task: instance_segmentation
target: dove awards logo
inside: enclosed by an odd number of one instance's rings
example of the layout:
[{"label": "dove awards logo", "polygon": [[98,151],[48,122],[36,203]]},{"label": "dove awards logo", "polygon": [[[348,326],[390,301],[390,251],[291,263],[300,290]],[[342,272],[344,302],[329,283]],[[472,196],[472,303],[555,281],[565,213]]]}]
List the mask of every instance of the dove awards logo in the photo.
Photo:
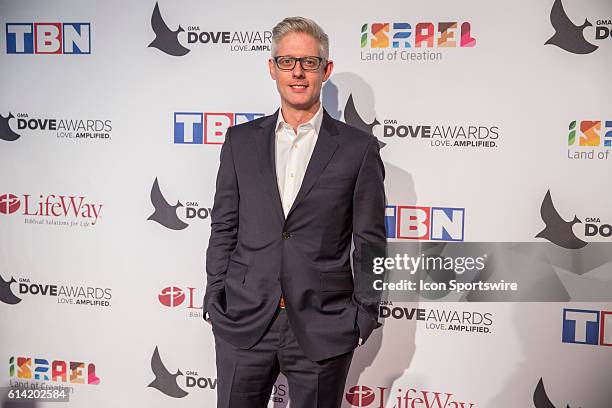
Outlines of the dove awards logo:
[{"label": "dove awards logo", "polygon": [[279,408],[285,405],[289,402],[288,395],[288,384],[278,381],[273,385],[271,394],[269,400],[279,405]]},{"label": "dove awards logo", "polygon": [[[32,280],[26,277],[20,277],[18,280],[17,293],[23,297],[39,297],[51,299],[58,304],[63,305],[77,305],[104,308],[111,306],[112,293],[112,289],[107,287],[85,286],[80,284],[72,285],[74,284],[43,283]],[[12,304],[18,303],[21,299],[14,296],[10,287],[10,283],[16,282],[13,277],[4,290],[0,290],[0,300],[5,303]]]},{"label": "dove awards logo", "polygon": [[227,129],[231,126],[242,124],[264,116],[264,113],[240,113],[224,112],[220,113],[206,112],[174,112],[174,144],[223,144],[225,140],[225,136]]},{"label": "dove awards logo", "polygon": [[[452,125],[432,124],[408,124],[401,120],[389,118],[383,120],[382,133],[382,139],[389,141],[395,140],[400,141],[409,141],[440,149],[474,149],[489,150],[498,148],[500,144],[500,127],[495,125],[450,124]],[[373,134],[376,126],[381,124],[376,118],[369,124],[364,121],[357,111],[352,94],[347,101],[344,112],[345,122],[368,133]],[[381,148],[389,144],[378,140]],[[381,128],[376,128],[378,135]]]},{"label": "dove awards logo", "polygon": [[6,54],[91,54],[91,23],[6,23]]},{"label": "dove awards logo", "polygon": [[159,303],[168,308],[180,310],[182,311],[186,309],[188,313],[187,317],[202,319],[203,315],[201,311],[203,310],[203,294],[200,289],[193,287],[187,287],[184,289],[177,286],[168,286],[159,291],[157,296]]},{"label": "dove awards logo", "polygon": [[[584,223],[575,215],[571,221],[566,221],[558,212],[553,202],[550,190],[548,190],[541,205],[540,213],[546,227],[536,235],[536,238],[543,238],[557,245],[567,249],[579,249],[584,247],[589,243],[575,235],[574,229],[574,225]],[[584,227],[584,237],[595,237],[608,238],[612,237],[612,227],[611,223],[602,222],[600,217],[593,216],[585,218]]]},{"label": "dove awards logo", "polygon": [[[555,33],[543,44],[548,45],[553,45],[573,54],[591,54],[600,47],[592,42],[612,39],[612,19],[608,18],[597,19],[594,34],[592,29],[586,30],[586,29],[594,26],[589,20],[585,18],[584,23],[580,25],[574,24],[567,14],[564,8],[561,0],[555,0],[552,7],[550,15],[550,21]],[[589,36],[584,36],[586,31]]]},{"label": "dove awards logo", "polygon": [[174,374],[169,371],[161,359],[158,347],[156,346],[151,359],[151,368],[155,378],[148,386],[155,389],[168,396],[174,398],[184,398],[190,393],[184,389],[194,388],[204,390],[216,390],[217,379],[215,378],[200,376],[196,370],[185,370],[185,374],[178,368]]},{"label": "dove awards logo", "polygon": [[155,222],[171,230],[182,230],[188,227],[189,223],[185,222],[178,216],[179,208],[186,208],[181,212],[186,220],[192,220],[196,219],[203,220],[209,219],[212,209],[205,207],[200,207],[197,201],[187,201],[185,206],[178,200],[175,205],[170,205],[162,193],[158,181],[156,177],[151,190],[150,199],[155,211],[146,219]]},{"label": "dove awards logo", "polygon": [[418,407],[437,408],[473,408],[477,407],[476,403],[461,399],[453,393],[445,392],[422,390],[418,390],[414,388],[409,388],[404,391],[400,387],[395,391],[383,386],[374,387],[363,385],[356,385],[350,387],[345,394],[345,398],[351,407],[361,407],[384,408],[386,400],[390,404],[394,404],[393,408],[414,408]]},{"label": "dove awards logo", "polygon": [[[86,140],[94,142],[111,140],[113,127],[111,119],[93,118],[70,118],[46,117],[23,112],[17,112],[14,117],[10,112],[7,118],[0,116],[0,139],[8,141],[12,141],[16,140],[23,134],[37,134],[54,137],[59,140],[72,141],[80,142]],[[15,124],[11,126],[9,124],[10,119],[15,119]]]},{"label": "dove awards logo", "polygon": [[190,52],[192,47],[199,45],[215,45],[227,47],[231,52],[254,52],[258,51],[271,52],[272,31],[266,30],[230,31],[213,31],[201,30],[198,24],[190,25],[186,25],[187,31],[179,24],[176,29],[171,29],[162,15],[158,3],[156,3],[151,18],[151,26],[155,37],[148,47],[155,48],[171,56],[183,56]]},{"label": "dove awards logo", "polygon": [[[85,196],[70,195],[40,194],[35,198],[30,194],[22,194],[20,199],[16,194],[5,193],[7,194],[0,194],[0,213],[12,217],[19,215],[24,216],[24,224],[41,225],[47,225],[67,227],[89,227],[94,226],[100,221],[103,205],[89,201]],[[17,212],[22,209],[21,215]]]},{"label": "dove awards logo", "polygon": [[[361,51],[360,57],[362,61],[370,62],[387,61],[419,62],[430,61],[442,61],[446,49],[453,48],[471,48],[476,46],[476,40],[472,35],[472,27],[471,22],[440,22],[436,24],[429,22],[410,23],[402,22],[382,22],[366,23],[361,26],[361,35],[360,39]],[[425,50],[421,51],[412,51],[417,48]],[[429,51],[436,48],[435,52]]]},{"label": "dove awards logo", "polygon": [[20,138],[21,135],[15,132],[11,127],[9,123],[10,120],[15,118],[10,111],[6,117],[0,115],[0,140],[9,141],[15,141]]},{"label": "dove awards logo", "polygon": [[567,139],[568,150],[566,158],[576,160],[609,160],[612,156],[610,153],[612,149],[612,120],[585,120],[581,121],[572,121],[569,125],[569,133]]},{"label": "dove awards logo", "polygon": [[383,319],[390,319],[401,320],[407,322],[415,321],[420,324],[423,324],[427,330],[443,331],[450,331],[473,334],[491,334],[494,322],[492,313],[462,310],[449,310],[437,308],[418,308],[396,305],[391,301],[381,301],[379,308],[379,317]]},{"label": "dove awards logo", "polygon": [[96,365],[93,363],[86,363],[82,361],[51,360],[44,358],[36,358],[20,356],[16,357],[13,356],[9,358],[9,386],[13,387],[23,386],[27,387],[28,381],[22,380],[32,380],[70,384],[99,385],[101,381],[100,377],[96,374]]},{"label": "dove awards logo", "polygon": [[567,308],[563,310],[563,318],[562,343],[581,344],[596,346],[612,346],[612,311],[585,310],[583,309],[571,309]]},{"label": "dove awards logo", "polygon": [[440,241],[464,241],[465,223],[465,208],[444,207],[407,206],[401,205],[387,205],[385,217],[387,239],[429,240]]},{"label": "dove awards logo", "polygon": [[498,148],[499,144],[500,130],[498,125],[490,125],[486,126],[471,124],[453,124],[449,125],[435,124],[408,124],[396,119],[383,119],[383,138],[391,140],[398,140],[413,141],[430,147],[442,149],[479,149],[488,150]]}]

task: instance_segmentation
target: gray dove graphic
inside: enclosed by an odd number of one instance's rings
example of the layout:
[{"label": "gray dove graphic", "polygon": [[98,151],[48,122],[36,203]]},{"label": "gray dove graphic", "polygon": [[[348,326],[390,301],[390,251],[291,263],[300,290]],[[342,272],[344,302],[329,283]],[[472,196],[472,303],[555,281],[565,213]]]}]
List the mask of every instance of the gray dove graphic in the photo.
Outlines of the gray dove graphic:
[{"label": "gray dove graphic", "polygon": [[180,25],[176,31],[172,31],[164,21],[161,15],[158,3],[156,3],[153,12],[151,19],[151,26],[156,36],[154,40],[150,43],[148,47],[154,47],[169,55],[176,56],[185,56],[190,50],[179,43],[178,38],[178,34],[185,31]]},{"label": "gray dove graphic", "polygon": [[165,366],[162,361],[159,354],[158,347],[156,346],[151,359],[151,368],[156,378],[147,386],[154,388],[167,395],[174,398],[182,398],[189,394],[177,385],[177,377],[184,374],[179,370],[174,374],[170,373]]},{"label": "gray dove graphic", "polygon": [[21,299],[16,296],[12,291],[10,287],[11,284],[17,282],[12,276],[9,281],[5,281],[0,275],[0,301],[4,302],[4,303],[13,305],[21,302]]},{"label": "gray dove graphic", "polygon": [[150,195],[151,201],[155,209],[153,213],[148,218],[148,220],[153,220],[166,227],[173,230],[181,230],[187,228],[188,224],[179,219],[176,212],[177,208],[184,206],[178,200],[176,205],[172,206],[168,203],[161,192],[157,178],[156,178],[152,187]]},{"label": "gray dove graphic", "polygon": [[555,0],[551,10],[550,19],[552,25],[555,30],[555,34],[544,43],[547,44],[555,45],[569,52],[577,54],[588,54],[593,52],[598,49],[598,46],[592,44],[585,39],[583,31],[586,27],[590,27],[593,25],[587,20],[580,26],[576,26],[569,18],[563,7],[561,0]]},{"label": "gray dove graphic", "polygon": [[555,244],[567,249],[581,249],[588,243],[580,239],[575,235],[572,229],[573,225],[581,222],[575,215],[572,221],[565,221],[558,213],[552,201],[550,190],[548,190],[542,203],[540,212],[542,219],[546,225],[544,229],[535,236],[546,239]]},{"label": "gray dove graphic", "polygon": [[20,135],[16,133],[10,128],[9,123],[9,119],[15,118],[10,111],[8,117],[4,117],[0,114],[0,139],[7,141],[14,141],[18,139]]}]

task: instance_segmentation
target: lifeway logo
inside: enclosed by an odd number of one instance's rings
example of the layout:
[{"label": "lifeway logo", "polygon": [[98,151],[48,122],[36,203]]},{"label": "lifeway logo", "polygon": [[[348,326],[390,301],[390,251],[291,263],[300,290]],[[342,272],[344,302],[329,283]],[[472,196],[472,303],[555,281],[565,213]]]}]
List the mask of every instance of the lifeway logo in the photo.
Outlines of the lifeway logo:
[{"label": "lifeway logo", "polygon": [[[188,317],[193,317],[201,319],[203,315],[201,311],[203,307],[202,301],[203,295],[199,294],[194,295],[198,289],[194,287],[186,287],[186,290],[180,287],[174,286],[168,286],[162,289],[161,289],[157,296],[160,303],[164,306],[169,308],[188,309],[189,313]],[[195,304],[197,298],[199,305]]]},{"label": "lifeway logo", "polygon": [[373,387],[362,385],[356,385],[349,388],[345,395],[345,399],[352,407],[358,407],[385,408],[385,402],[388,398],[390,403],[394,403],[393,408],[473,408],[477,406],[474,402],[461,401],[454,393],[424,390],[418,390],[414,388],[409,388],[404,392],[400,387],[394,392],[386,387]]},{"label": "lifeway logo", "polygon": [[[573,229],[574,224],[580,224],[583,222],[575,215],[571,221],[566,221],[559,213],[554,206],[550,190],[548,190],[541,205],[540,213],[546,227],[536,235],[536,238],[543,238],[557,245],[567,249],[579,249],[584,247],[589,243],[576,236]],[[584,237],[597,237],[608,238],[612,237],[612,225],[601,221],[599,217],[594,216],[585,218],[584,229]]]},{"label": "lifeway logo", "polygon": [[565,308],[563,311],[563,324],[562,343],[581,344],[598,346],[612,346],[612,311],[605,311]]},{"label": "lifeway logo", "polygon": [[183,37],[185,30],[180,24],[176,30],[170,28],[162,16],[158,3],[156,3],[151,18],[151,26],[155,37],[149,46],[157,49],[169,55],[176,56],[183,56],[190,52],[192,47],[198,45],[205,45],[216,44],[228,46],[230,51],[235,52],[271,51],[271,41],[272,35],[271,31],[267,30],[229,31],[211,31],[201,30],[199,24],[187,25],[186,38],[181,41],[178,37]]},{"label": "lifeway logo", "polygon": [[423,240],[454,241],[464,241],[465,219],[465,208],[445,207],[407,206],[403,205],[386,205],[386,211],[385,218],[387,238],[396,239]]},{"label": "lifeway logo", "polygon": [[264,116],[263,113],[242,113],[223,112],[219,113],[207,112],[174,112],[174,144],[215,144],[219,145],[224,143],[227,130],[230,126],[242,124]]},{"label": "lifeway logo", "polygon": [[568,16],[564,8],[561,0],[555,0],[552,7],[550,15],[550,22],[555,31],[554,35],[545,42],[546,45],[554,45],[564,50],[574,54],[589,54],[597,50],[599,47],[591,42],[612,39],[612,19],[608,18],[604,18],[596,20],[595,35],[590,34],[588,41],[584,32],[587,27],[593,27],[593,25],[586,17],[583,24],[579,26],[574,24]]},{"label": "lifeway logo", "polygon": [[150,198],[155,211],[146,219],[154,221],[169,229],[176,230],[182,230],[190,226],[177,215],[179,208],[185,208],[185,218],[189,220],[197,218],[201,220],[209,219],[212,209],[205,207],[200,207],[197,201],[187,201],[185,206],[179,201],[174,205],[170,205],[162,193],[159,184],[157,177],[152,186]]},{"label": "lifeway logo", "polygon": [[[194,388],[216,390],[217,378],[203,377],[199,376],[196,370],[186,370],[184,375],[179,368],[174,374],[169,371],[164,364],[161,359],[158,347],[156,346],[151,359],[151,369],[156,378],[147,386],[156,389],[168,396],[174,398],[182,398],[190,394],[185,389]],[[185,382],[180,381],[183,387],[180,387],[178,377],[185,376]]]},{"label": "lifeway logo", "polygon": [[398,320],[416,321],[425,324],[426,329],[432,330],[490,334],[493,323],[493,314],[489,312],[484,313],[469,311],[446,310],[433,308],[429,309],[400,306],[396,306],[390,301],[382,301],[379,307],[379,317],[386,319],[392,318]]},{"label": "lifeway logo", "polygon": [[37,23],[6,23],[6,54],[91,54],[91,24],[82,22],[76,23]]},{"label": "lifeway logo", "polygon": [[36,198],[29,194],[23,194],[21,198],[14,194],[0,194],[0,214],[16,216],[19,210],[20,210],[26,224],[40,224],[73,227],[86,227],[95,226],[101,217],[103,204],[99,204],[88,201],[85,196],[41,194]]},{"label": "lifeway logo", "polygon": [[[453,48],[471,48],[476,46],[476,39],[472,35],[472,27],[470,22],[461,22],[439,22],[435,24],[431,22],[408,23],[404,22],[377,22],[362,24],[360,41],[361,47],[361,60],[371,62],[399,61],[408,62],[439,61],[443,59],[443,51]],[[425,49],[415,53],[414,49]],[[436,48],[436,52],[429,51]]]},{"label": "lifeway logo", "polygon": [[[80,141],[84,140],[99,141],[107,141],[111,139],[112,135],[112,122],[110,119],[90,118],[72,118],[42,117],[23,112],[17,112],[14,117],[11,113],[0,122],[0,137],[4,140],[16,140],[22,133],[34,133],[48,135],[55,137],[60,140]],[[15,133],[8,124],[9,119],[15,118],[17,123],[15,128],[18,133]]]},{"label": "lifeway logo", "polygon": [[606,160],[611,158],[612,138],[612,120],[584,120],[582,121],[572,121],[569,125],[569,132],[567,140],[568,149],[567,156],[569,159],[580,160]]}]

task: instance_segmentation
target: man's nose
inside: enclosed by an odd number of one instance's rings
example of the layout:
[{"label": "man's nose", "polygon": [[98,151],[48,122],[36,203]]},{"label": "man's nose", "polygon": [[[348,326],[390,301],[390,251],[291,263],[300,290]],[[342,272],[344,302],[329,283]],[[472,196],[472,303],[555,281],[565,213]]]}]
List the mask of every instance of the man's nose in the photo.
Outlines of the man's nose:
[{"label": "man's nose", "polygon": [[301,65],[301,61],[296,61],[296,63],[293,70],[292,71],[293,77],[297,78],[301,78],[304,77],[304,72]]}]

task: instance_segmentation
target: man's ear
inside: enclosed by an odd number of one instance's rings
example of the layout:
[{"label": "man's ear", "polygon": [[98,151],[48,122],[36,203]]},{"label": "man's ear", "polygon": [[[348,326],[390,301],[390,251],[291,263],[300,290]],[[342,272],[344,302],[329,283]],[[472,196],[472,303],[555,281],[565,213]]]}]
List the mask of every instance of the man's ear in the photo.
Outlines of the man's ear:
[{"label": "man's ear", "polygon": [[268,63],[269,70],[271,78],[274,80],[276,80],[275,64],[272,58],[269,58]]},{"label": "man's ear", "polygon": [[334,64],[332,60],[328,60],[326,65],[324,74],[323,78],[323,82],[327,81],[331,75],[331,72],[332,74]]}]

